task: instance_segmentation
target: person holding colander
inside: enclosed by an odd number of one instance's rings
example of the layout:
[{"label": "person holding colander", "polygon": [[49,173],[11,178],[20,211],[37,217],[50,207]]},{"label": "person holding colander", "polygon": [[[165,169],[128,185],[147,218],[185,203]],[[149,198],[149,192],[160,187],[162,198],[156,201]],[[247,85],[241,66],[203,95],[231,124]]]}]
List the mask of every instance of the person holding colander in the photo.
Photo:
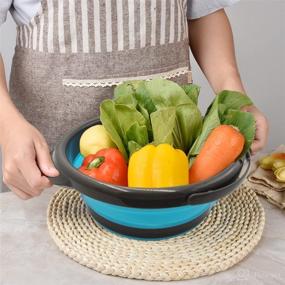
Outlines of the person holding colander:
[{"label": "person holding colander", "polygon": [[[245,92],[236,63],[233,40],[230,24],[224,10],[226,6],[233,4],[236,0],[95,0],[42,0],[0,0],[0,25],[4,22],[9,10],[17,24],[17,39],[11,74],[9,92],[6,84],[3,61],[0,55],[0,141],[3,157],[3,178],[6,185],[23,200],[39,195],[46,188],[50,187],[51,183],[48,177],[54,177],[59,174],[50,157],[50,150],[61,136],[76,126],[91,118],[98,116],[100,102],[107,98],[112,98],[113,86],[125,80],[145,79],[163,76],[179,83],[192,83],[189,55],[189,44],[193,54],[215,93],[225,89]],[[255,140],[252,146],[252,153],[264,148],[267,139],[268,125],[264,114],[254,105],[245,109],[254,115],[257,127]]]}]

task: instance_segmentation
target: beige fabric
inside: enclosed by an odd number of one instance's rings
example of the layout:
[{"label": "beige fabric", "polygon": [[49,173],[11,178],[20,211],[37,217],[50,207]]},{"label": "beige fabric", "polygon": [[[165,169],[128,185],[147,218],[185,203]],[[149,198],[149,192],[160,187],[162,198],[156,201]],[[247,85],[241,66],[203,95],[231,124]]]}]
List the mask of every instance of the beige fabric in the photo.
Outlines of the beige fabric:
[{"label": "beige fabric", "polygon": [[275,191],[285,191],[285,184],[280,182],[277,182],[274,173],[270,170],[265,170],[259,167],[257,167],[257,168],[254,173],[254,174],[249,177],[249,181],[255,184],[257,184],[268,188]]},{"label": "beige fabric", "polygon": [[239,190],[220,201],[200,225],[188,233],[169,239],[157,241],[146,241],[131,239],[114,234],[103,228],[95,222],[89,214],[85,205],[81,199],[79,193],[73,189],[61,188],[53,197],[49,204],[47,222],[50,235],[61,251],[76,262],[102,273],[127,278],[162,281],[180,280],[191,279],[212,274],[226,270],[239,262],[252,251],[261,238],[265,222],[264,210],[253,190],[242,185]]},{"label": "beige fabric", "polygon": [[248,182],[250,188],[251,186],[257,194],[262,196],[266,198],[270,203],[278,207],[283,210],[285,210],[285,191],[281,192],[271,189],[266,186],[258,184],[252,183],[253,182]]},{"label": "beige fabric", "polygon": [[[258,160],[253,166],[252,171],[248,178],[248,183],[255,191],[258,194],[265,197],[269,202],[277,206],[282,209],[285,209],[285,183],[280,183],[275,180],[275,176],[271,170],[265,170],[261,169],[258,165]],[[281,145],[273,152],[285,152],[285,145]]]},{"label": "beige fabric", "polygon": [[[257,164],[254,171],[249,177],[249,181],[255,184],[258,184],[269,188],[278,191],[285,191],[285,183],[277,182],[275,178],[274,173],[270,170],[265,170],[260,167],[258,167],[258,162],[256,162]],[[285,152],[285,145],[281,145],[273,152]]]}]

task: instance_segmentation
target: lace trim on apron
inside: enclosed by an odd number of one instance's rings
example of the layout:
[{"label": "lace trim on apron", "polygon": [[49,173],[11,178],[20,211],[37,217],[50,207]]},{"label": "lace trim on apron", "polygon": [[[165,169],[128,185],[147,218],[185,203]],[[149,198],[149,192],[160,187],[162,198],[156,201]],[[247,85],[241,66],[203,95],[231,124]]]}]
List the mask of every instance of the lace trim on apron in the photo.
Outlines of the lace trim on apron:
[{"label": "lace trim on apron", "polygon": [[157,77],[160,77],[164,79],[170,79],[184,74],[188,74],[188,82],[192,84],[192,73],[193,72],[189,71],[189,67],[185,67],[179,68],[166,72],[149,75],[133,77],[123,77],[117,78],[99,79],[63,79],[62,82],[63,85],[69,87],[110,87],[116,85],[118,85],[125,81],[130,80],[150,80]]}]

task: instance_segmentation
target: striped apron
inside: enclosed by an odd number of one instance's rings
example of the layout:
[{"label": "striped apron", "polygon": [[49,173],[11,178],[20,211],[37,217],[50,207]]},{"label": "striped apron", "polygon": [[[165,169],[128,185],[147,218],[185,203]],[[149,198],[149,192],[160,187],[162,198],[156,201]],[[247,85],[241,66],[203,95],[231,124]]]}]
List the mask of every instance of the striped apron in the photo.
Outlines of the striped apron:
[{"label": "striped apron", "polygon": [[125,80],[140,79],[147,79],[158,77],[168,78],[180,83],[186,83],[191,81],[187,20],[186,13],[188,0],[43,0],[41,10],[31,21],[28,25],[18,26],[17,31],[17,42],[12,67],[10,83],[10,91],[12,99],[25,118],[38,129],[45,137],[51,149],[54,145],[65,133],[89,119],[99,116],[99,105],[102,100],[112,97],[114,86]]}]

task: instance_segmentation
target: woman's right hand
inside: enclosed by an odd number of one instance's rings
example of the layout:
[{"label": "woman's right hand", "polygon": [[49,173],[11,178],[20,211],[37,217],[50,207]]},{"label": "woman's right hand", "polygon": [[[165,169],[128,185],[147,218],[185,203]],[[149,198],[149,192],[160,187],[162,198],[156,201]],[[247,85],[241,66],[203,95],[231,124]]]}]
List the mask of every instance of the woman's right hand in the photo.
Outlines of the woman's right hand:
[{"label": "woman's right hand", "polygon": [[22,117],[18,117],[14,120],[5,124],[1,131],[2,162],[3,176],[3,181],[16,195],[25,200],[36,196],[40,195],[43,190],[52,186],[52,184],[48,178],[58,176],[59,174],[52,161],[50,155],[49,148],[42,134],[33,126]]}]

